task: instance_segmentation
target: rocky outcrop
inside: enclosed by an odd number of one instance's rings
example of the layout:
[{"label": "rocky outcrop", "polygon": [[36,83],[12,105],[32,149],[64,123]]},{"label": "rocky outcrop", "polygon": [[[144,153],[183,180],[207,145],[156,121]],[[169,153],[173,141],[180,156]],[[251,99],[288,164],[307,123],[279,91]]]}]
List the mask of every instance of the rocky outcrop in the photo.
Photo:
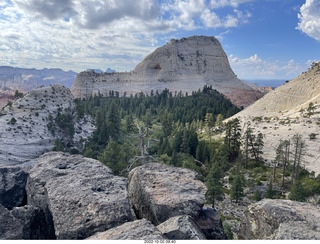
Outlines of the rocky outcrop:
[{"label": "rocky outcrop", "polygon": [[[95,128],[90,118],[76,119],[76,113],[74,99],[69,89],[61,85],[56,84],[52,86],[39,89],[33,90],[22,98],[17,100],[10,106],[6,106],[0,114],[0,165],[11,165],[20,164],[38,157],[42,154],[52,149],[56,138],[60,138],[81,151],[83,141],[90,136]],[[75,129],[75,133],[68,135],[63,128],[58,127],[55,120],[58,114],[69,114],[73,121],[70,121]]]},{"label": "rocky outcrop", "polygon": [[248,240],[257,239],[270,239],[279,240],[290,239],[292,240],[296,239],[305,240],[320,240],[320,225],[319,221],[320,217],[320,206],[307,203],[296,202],[287,200],[279,200],[263,199],[262,201],[250,205],[244,214],[243,218],[241,219],[240,230],[238,234],[239,239],[244,239]]},{"label": "rocky outcrop", "polygon": [[156,90],[161,91],[166,88],[173,92],[178,91],[191,93],[208,85],[222,93],[232,101],[236,105],[245,107],[262,97],[262,94],[247,85],[236,77],[229,64],[228,59],[220,43],[215,37],[203,36],[193,36],[186,38],[178,40],[173,39],[164,46],[158,48],[144,59],[133,71],[120,73],[105,73],[99,74],[92,71],[79,73],[71,88],[72,93],[76,97],[85,98],[97,94],[108,96],[110,90],[118,91],[121,96],[125,92],[128,94],[133,94],[141,92],[148,93]]},{"label": "rocky outcrop", "polygon": [[203,208],[199,215],[195,218],[195,221],[205,235],[206,239],[211,240],[226,240],[228,239],[225,233],[219,213],[214,209],[212,208]]},{"label": "rocky outcrop", "polygon": [[206,238],[198,226],[193,220],[190,216],[177,216],[171,218],[157,226],[157,227],[161,232],[164,236],[171,240],[206,240]]},{"label": "rocky outcrop", "polygon": [[27,180],[28,175],[25,171],[18,167],[0,167],[0,203],[5,207],[10,210],[14,207],[25,205],[26,201],[26,193],[25,188]]},{"label": "rocky outcrop", "polygon": [[205,185],[201,181],[197,180],[197,173],[189,169],[173,167],[158,163],[149,163],[134,169],[129,173],[128,180],[128,189],[131,203],[138,218],[144,218],[150,221],[156,226],[172,217],[182,215],[188,215],[192,217],[196,217],[201,209],[205,201],[205,196],[207,189]]},{"label": "rocky outcrop", "polygon": [[138,220],[131,222],[126,223],[117,227],[111,229],[104,232],[100,232],[86,239],[89,240],[163,240],[167,239],[163,237],[161,233],[151,222],[144,219],[140,219],[142,220]]},{"label": "rocky outcrop", "polygon": [[97,160],[85,158],[79,155],[71,155],[63,153],[53,153],[47,153],[40,157],[39,162],[31,169],[27,184],[28,204],[38,207],[45,213],[47,226],[53,233],[57,239],[83,239],[97,232],[103,231],[133,220],[127,190],[127,183],[125,178],[112,175],[112,171]]},{"label": "rocky outcrop", "polygon": [[47,231],[44,213],[38,208],[30,205],[24,205],[26,206],[19,207],[15,207],[11,212],[12,216],[14,216],[22,225],[22,235],[21,239],[28,240],[33,240],[50,239],[49,233],[47,233]]},{"label": "rocky outcrop", "polygon": [[0,204],[0,240],[13,240],[22,239],[23,235],[23,226],[18,219],[15,218],[8,209],[7,209]]}]

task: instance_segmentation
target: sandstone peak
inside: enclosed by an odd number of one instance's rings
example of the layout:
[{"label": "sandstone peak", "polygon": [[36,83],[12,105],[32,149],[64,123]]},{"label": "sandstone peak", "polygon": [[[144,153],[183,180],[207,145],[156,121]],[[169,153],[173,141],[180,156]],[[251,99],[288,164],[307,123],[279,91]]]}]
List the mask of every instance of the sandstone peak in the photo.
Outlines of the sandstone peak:
[{"label": "sandstone peak", "polygon": [[150,54],[130,72],[112,73],[106,73],[98,74],[92,71],[79,73],[75,81],[72,86],[71,91],[75,97],[85,98],[97,94],[108,95],[110,90],[117,91],[121,94],[125,93],[132,94],[143,92],[148,93],[152,90],[162,91],[166,88],[173,92],[176,91],[189,92],[196,91],[206,85],[210,86],[222,93],[234,103],[239,106],[247,106],[261,97],[262,94],[253,89],[237,78],[231,68],[227,57],[219,41],[214,36],[193,36],[177,40],[173,39],[165,45],[156,49]]}]

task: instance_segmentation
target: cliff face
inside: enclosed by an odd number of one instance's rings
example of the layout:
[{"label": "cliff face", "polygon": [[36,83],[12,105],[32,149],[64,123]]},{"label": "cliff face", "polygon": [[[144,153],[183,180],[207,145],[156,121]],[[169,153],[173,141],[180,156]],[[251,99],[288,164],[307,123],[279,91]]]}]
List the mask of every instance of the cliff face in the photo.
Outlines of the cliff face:
[{"label": "cliff face", "polygon": [[233,72],[230,66],[226,55],[217,39],[213,37],[203,36],[193,36],[176,40],[174,39],[162,47],[157,48],[154,52],[149,55],[131,72],[98,74],[93,72],[81,72],[77,77],[71,88],[72,93],[76,97],[87,97],[96,94],[108,95],[111,90],[118,91],[121,95],[125,92],[128,94],[134,94],[142,91],[148,94],[151,90],[160,91],[166,88],[173,92],[180,91],[189,93],[202,89],[204,85],[211,85],[212,87],[225,95],[235,104],[239,106],[247,106],[263,96],[262,94],[251,88],[243,82],[239,80]]}]

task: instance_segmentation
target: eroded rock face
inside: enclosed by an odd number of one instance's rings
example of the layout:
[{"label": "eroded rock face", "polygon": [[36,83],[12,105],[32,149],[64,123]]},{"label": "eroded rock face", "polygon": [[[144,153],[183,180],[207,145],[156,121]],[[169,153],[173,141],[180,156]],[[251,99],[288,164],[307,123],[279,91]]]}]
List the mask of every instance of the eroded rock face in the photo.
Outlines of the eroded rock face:
[{"label": "eroded rock face", "polygon": [[304,203],[287,200],[278,200],[264,199],[257,203],[251,204],[245,212],[240,225],[240,230],[238,234],[239,239],[245,239],[249,240],[256,239],[270,239],[279,240],[288,239],[313,240],[311,239],[320,240],[320,206],[307,203]]},{"label": "eroded rock face", "polygon": [[3,240],[17,240],[22,239],[23,235],[23,226],[18,219],[15,218],[8,209],[7,209],[0,204],[0,239]]},{"label": "eroded rock face", "polygon": [[[69,136],[55,124],[55,119],[58,114],[66,114],[66,111],[71,114],[72,118],[76,117],[74,98],[69,89],[61,85],[56,84],[51,86],[34,90],[16,101],[10,106],[5,107],[0,116],[0,165],[13,165],[20,164],[38,157],[42,154],[52,149],[56,138],[62,139],[66,142],[71,143],[81,151],[82,147],[81,138],[84,140],[90,136],[95,128],[91,122],[89,117],[74,121],[75,134]],[[77,128],[82,126],[82,131]],[[49,120],[51,116],[52,121]]]},{"label": "eroded rock face", "polygon": [[205,236],[190,216],[177,216],[171,218],[157,226],[157,227],[161,232],[164,236],[171,240],[206,240]]},{"label": "eroded rock face", "polygon": [[134,169],[129,173],[128,180],[128,189],[131,203],[138,218],[145,218],[149,220],[154,224],[157,225],[172,217],[180,215],[188,215],[192,217],[196,217],[201,209],[205,201],[205,194],[207,190],[206,186],[200,181],[197,178],[197,173],[188,169],[173,167],[158,163],[149,163]]},{"label": "eroded rock face", "polygon": [[26,204],[26,193],[25,188],[27,180],[28,175],[25,171],[18,167],[0,167],[0,204],[1,204],[8,209],[12,209],[14,207],[20,206]]},{"label": "eroded rock face", "polygon": [[39,158],[39,162],[31,169],[27,184],[28,203],[40,208],[45,213],[48,229],[52,231],[57,239],[83,239],[99,231],[103,231],[133,220],[127,190],[127,183],[125,178],[112,175],[112,171],[97,160],[85,158],[79,155],[71,155],[59,152],[52,152],[45,154]]},{"label": "eroded rock face", "polygon": [[227,240],[227,237],[225,233],[219,213],[214,209],[212,208],[203,208],[200,212],[200,214],[196,217],[195,221],[202,231],[207,239],[212,240]]},{"label": "eroded rock face", "polygon": [[28,240],[32,240],[36,239],[41,240],[46,239],[50,239],[50,236],[48,235],[45,221],[45,217],[43,213],[39,208],[29,205],[24,205],[26,206],[19,207],[15,207],[11,212],[12,215],[18,220],[19,220],[23,227],[22,232],[22,238],[20,239]]},{"label": "eroded rock face", "polygon": [[93,72],[82,72],[78,74],[76,79],[72,86],[71,91],[75,97],[85,98],[97,94],[108,96],[110,90],[118,91],[121,95],[125,92],[128,94],[135,94],[140,92],[149,93],[156,90],[161,91],[166,88],[173,92],[177,91],[187,92],[190,94],[194,91],[201,89],[206,85],[210,85],[215,89],[227,96],[235,105],[245,107],[262,97],[262,94],[238,79],[230,67],[228,59],[220,43],[215,37],[209,36],[193,36],[177,40],[173,39],[165,45],[156,49],[154,52],[149,55],[131,72],[113,73],[104,73],[100,74]]},{"label": "eroded rock face", "polygon": [[108,230],[104,232],[100,232],[86,239],[89,240],[163,240],[167,239],[163,237],[161,233],[151,222],[144,219],[140,219],[142,220],[138,220],[131,222],[129,222],[117,227]]}]

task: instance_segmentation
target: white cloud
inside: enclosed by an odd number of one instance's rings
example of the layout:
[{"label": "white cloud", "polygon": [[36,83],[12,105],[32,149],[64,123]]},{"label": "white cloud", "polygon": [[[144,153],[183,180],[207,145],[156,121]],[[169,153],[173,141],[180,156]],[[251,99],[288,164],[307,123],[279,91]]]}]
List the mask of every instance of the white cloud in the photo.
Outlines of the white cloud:
[{"label": "white cloud", "polygon": [[[240,4],[247,2],[253,1],[255,0],[217,0],[213,1],[199,0],[173,0],[168,3],[163,5],[162,8],[163,11],[169,13],[172,17],[173,25],[186,29],[209,28],[218,28],[220,27],[225,28],[236,27],[246,22],[252,15],[248,12],[244,13],[236,9]],[[218,16],[216,9],[227,6],[233,7],[223,16]]]},{"label": "white cloud", "polygon": [[[249,2],[250,0],[237,1],[233,0],[226,1],[194,0],[145,0],[137,1],[115,0],[5,0],[0,0],[0,65],[16,64],[23,67],[58,67],[79,71],[89,68],[99,68],[104,70],[108,66],[120,71],[130,70],[155,48],[159,36],[170,35],[174,31],[223,27],[226,28],[238,26],[250,18],[250,14],[234,9],[242,3]],[[214,8],[229,6],[224,15],[218,15]]]},{"label": "white cloud", "polygon": [[300,21],[298,24],[297,29],[298,29],[305,33],[309,36],[319,41],[320,41],[320,1],[316,0],[306,0],[306,3],[302,5],[300,9],[300,14],[299,12],[298,17]]},{"label": "white cloud", "polygon": [[241,4],[243,3],[255,1],[256,0],[211,0],[210,3],[211,7],[214,8],[219,8],[229,6],[236,8]]},{"label": "white cloud", "polygon": [[256,53],[252,56],[247,58],[238,58],[231,54],[228,58],[231,66],[236,75],[241,79],[292,79],[296,77],[309,68],[311,64],[303,64],[297,63],[292,59],[288,61],[284,62],[277,61],[269,61],[261,59]]}]

